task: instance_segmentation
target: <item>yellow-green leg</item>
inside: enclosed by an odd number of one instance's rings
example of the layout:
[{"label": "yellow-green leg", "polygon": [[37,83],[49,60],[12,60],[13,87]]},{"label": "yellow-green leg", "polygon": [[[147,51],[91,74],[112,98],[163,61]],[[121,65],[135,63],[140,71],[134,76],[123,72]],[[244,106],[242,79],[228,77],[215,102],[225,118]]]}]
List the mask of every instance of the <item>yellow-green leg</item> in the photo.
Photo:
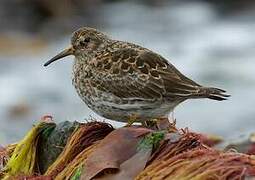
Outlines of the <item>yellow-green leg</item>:
[{"label": "yellow-green leg", "polygon": [[138,117],[138,115],[136,114],[132,114],[129,118],[128,122],[127,122],[126,126],[130,126],[135,122],[137,121]]},{"label": "yellow-green leg", "polygon": [[174,123],[170,123],[168,118],[164,117],[158,117],[160,118],[156,118],[141,122],[143,123],[141,124],[145,127],[156,130],[168,130],[170,128],[175,127],[175,121],[172,122]]},{"label": "yellow-green leg", "polygon": [[150,120],[143,121],[141,122],[142,126],[146,127],[151,128],[155,126],[156,126],[157,122],[157,119],[148,119]]}]

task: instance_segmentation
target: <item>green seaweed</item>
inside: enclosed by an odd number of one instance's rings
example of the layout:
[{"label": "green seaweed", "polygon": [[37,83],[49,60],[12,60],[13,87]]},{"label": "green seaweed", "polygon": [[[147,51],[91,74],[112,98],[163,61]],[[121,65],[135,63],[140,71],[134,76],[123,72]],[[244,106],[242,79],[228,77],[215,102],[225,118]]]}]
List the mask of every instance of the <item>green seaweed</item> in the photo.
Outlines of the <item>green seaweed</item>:
[{"label": "green seaweed", "polygon": [[49,123],[42,121],[41,121],[29,131],[23,139],[17,144],[11,157],[4,169],[4,179],[8,179],[12,176],[16,176],[21,174],[26,175],[33,175],[36,167],[36,155],[38,147],[38,139],[41,135],[44,132],[48,132],[54,128],[55,127],[55,123]]},{"label": "green seaweed", "polygon": [[147,135],[139,142],[137,150],[140,151],[140,150],[155,149],[159,146],[160,141],[165,137],[165,131],[156,131],[158,132],[153,132]]},{"label": "green seaweed", "polygon": [[78,167],[74,174],[71,178],[71,180],[79,180],[80,179],[83,168],[83,166],[79,166],[81,167]]}]

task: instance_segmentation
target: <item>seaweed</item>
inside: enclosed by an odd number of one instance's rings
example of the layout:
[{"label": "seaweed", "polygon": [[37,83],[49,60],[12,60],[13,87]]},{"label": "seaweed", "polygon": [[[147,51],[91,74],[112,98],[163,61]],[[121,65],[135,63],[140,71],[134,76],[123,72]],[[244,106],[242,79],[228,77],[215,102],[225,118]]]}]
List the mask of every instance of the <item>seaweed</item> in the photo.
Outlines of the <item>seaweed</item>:
[{"label": "seaweed", "polygon": [[21,174],[24,175],[33,175],[35,171],[36,165],[37,144],[38,142],[39,136],[43,133],[50,131],[54,126],[55,128],[55,123],[50,122],[50,123],[43,121],[41,121],[29,131],[25,137],[17,144],[8,162],[4,168],[3,173],[4,171],[4,179],[7,179],[12,176],[16,176]]},{"label": "seaweed", "polygon": [[63,150],[66,144],[68,139],[76,128],[79,126],[79,122],[70,122],[66,121],[58,124],[56,126],[51,132],[43,133],[40,137],[39,141],[38,142],[38,146],[41,148],[38,148],[38,160],[39,172],[37,173],[44,174],[50,165],[56,160],[59,155]]}]

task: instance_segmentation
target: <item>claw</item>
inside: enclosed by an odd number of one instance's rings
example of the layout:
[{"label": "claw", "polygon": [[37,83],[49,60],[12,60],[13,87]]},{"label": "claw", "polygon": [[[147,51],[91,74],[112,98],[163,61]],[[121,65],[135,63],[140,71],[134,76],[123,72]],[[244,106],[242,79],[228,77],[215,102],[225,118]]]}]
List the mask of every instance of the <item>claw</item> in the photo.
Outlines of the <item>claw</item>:
[{"label": "claw", "polygon": [[128,127],[130,127],[133,123],[137,121],[138,117],[138,115],[136,114],[132,114],[129,119],[126,125]]}]

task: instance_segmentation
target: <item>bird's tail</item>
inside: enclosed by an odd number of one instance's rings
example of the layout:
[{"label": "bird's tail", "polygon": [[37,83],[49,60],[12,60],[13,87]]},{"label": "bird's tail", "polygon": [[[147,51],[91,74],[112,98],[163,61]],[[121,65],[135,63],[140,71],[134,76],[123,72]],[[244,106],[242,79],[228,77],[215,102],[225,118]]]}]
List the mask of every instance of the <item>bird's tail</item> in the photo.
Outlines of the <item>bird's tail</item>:
[{"label": "bird's tail", "polygon": [[207,98],[220,101],[225,100],[227,100],[227,97],[230,97],[230,95],[226,94],[226,91],[218,88],[204,87],[200,87],[196,97],[194,98],[198,97],[196,98]]}]

